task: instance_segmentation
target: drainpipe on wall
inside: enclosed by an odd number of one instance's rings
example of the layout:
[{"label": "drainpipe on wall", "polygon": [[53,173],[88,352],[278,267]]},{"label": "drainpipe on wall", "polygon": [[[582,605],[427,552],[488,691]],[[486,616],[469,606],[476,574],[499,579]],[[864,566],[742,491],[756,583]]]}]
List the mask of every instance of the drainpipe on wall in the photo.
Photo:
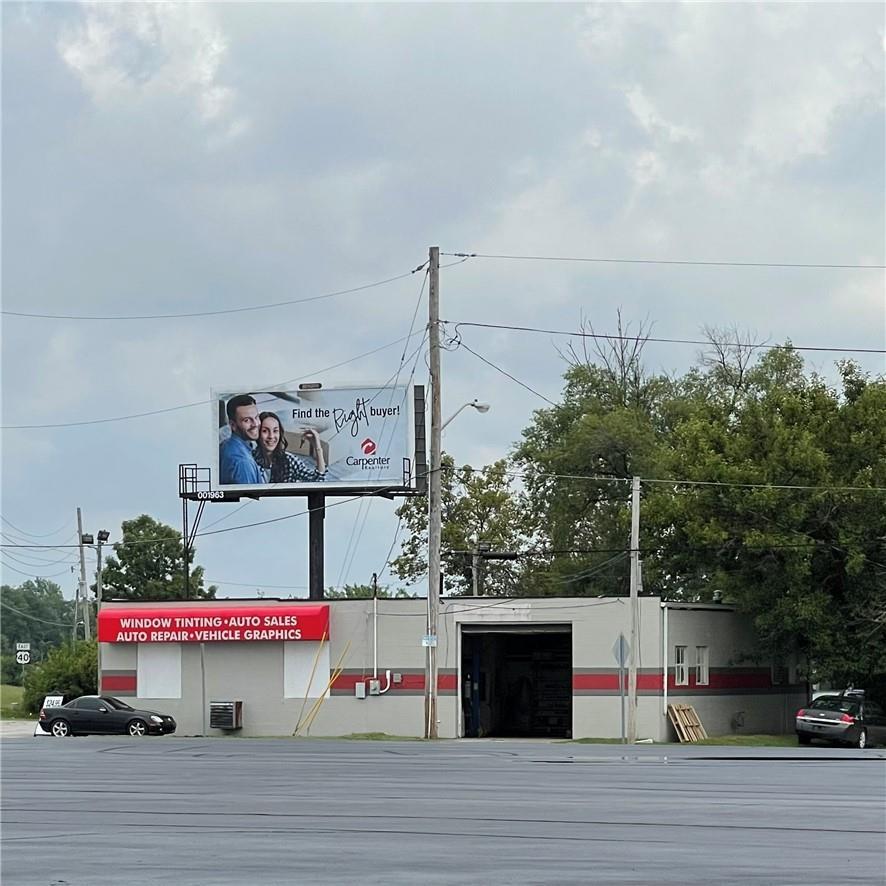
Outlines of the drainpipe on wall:
[{"label": "drainpipe on wall", "polygon": [[662,699],[662,716],[667,718],[668,694],[668,609],[666,601],[662,601],[661,604],[663,614],[662,643],[663,647],[662,656],[663,692]]}]

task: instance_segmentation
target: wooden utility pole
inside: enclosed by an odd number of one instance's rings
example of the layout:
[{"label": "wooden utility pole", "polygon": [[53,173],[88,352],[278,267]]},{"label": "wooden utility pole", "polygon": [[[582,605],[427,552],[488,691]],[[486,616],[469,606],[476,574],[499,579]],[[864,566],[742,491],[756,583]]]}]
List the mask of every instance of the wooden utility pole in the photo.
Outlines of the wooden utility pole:
[{"label": "wooden utility pole", "polygon": [[438,738],[437,640],[440,599],[442,518],[441,511],[441,400],[440,367],[439,292],[439,247],[429,247],[429,361],[431,392],[430,455],[428,486],[429,527],[428,542],[428,585],[427,646],[425,684],[425,738]]},{"label": "wooden utility pole", "polygon": [[628,724],[627,739],[629,743],[635,743],[637,739],[637,667],[639,631],[639,602],[638,598],[640,573],[639,558],[640,479],[635,476],[632,481],[631,516],[630,573],[630,641],[628,683]]}]

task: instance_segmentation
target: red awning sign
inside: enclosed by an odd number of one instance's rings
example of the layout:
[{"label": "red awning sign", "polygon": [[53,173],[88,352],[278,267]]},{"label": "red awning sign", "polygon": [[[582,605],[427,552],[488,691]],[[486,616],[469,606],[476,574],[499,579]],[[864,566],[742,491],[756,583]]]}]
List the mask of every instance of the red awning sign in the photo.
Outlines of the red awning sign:
[{"label": "red awning sign", "polygon": [[100,611],[98,619],[98,638],[100,642],[117,643],[248,642],[321,640],[324,636],[329,639],[329,606],[325,604],[311,605],[257,606],[229,606],[205,605],[190,607],[105,607]]}]

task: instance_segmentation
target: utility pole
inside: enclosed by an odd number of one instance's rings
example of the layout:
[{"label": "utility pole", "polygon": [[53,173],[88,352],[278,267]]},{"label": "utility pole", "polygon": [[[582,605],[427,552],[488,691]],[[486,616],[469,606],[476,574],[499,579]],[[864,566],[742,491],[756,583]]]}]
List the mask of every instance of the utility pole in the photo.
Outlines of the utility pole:
[{"label": "utility pole", "polygon": [[429,503],[428,578],[427,649],[425,683],[425,738],[438,738],[437,711],[437,630],[440,601],[442,515],[441,510],[441,418],[440,351],[439,309],[439,247],[429,247],[429,361],[431,393],[430,450],[428,493]]},{"label": "utility pole", "polygon": [[75,605],[75,617],[74,634],[76,640],[77,614],[79,609],[84,621],[84,638],[88,641],[91,637],[91,633],[87,592],[87,585],[81,509],[77,507],[77,523],[80,569],[80,578],[78,588],[78,605]]},{"label": "utility pole", "polygon": [[102,688],[102,644],[99,637],[99,619],[101,611],[103,587],[102,578],[103,561],[102,560],[102,545],[107,536],[107,532],[99,531],[97,538],[97,563],[96,586],[96,628],[97,650],[97,693],[101,696]]},{"label": "utility pole", "polygon": [[630,566],[630,643],[628,681],[628,726],[627,737],[628,743],[635,743],[637,739],[637,669],[639,625],[639,602],[638,598],[640,570],[639,561],[640,477],[634,476],[632,480]]}]

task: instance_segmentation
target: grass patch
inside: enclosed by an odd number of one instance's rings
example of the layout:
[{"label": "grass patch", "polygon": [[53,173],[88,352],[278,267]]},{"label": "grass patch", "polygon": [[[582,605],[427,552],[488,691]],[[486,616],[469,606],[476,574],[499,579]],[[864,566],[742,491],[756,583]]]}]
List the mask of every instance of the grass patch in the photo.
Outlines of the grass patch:
[{"label": "grass patch", "polygon": [[732,735],[713,737],[697,742],[698,745],[757,747],[794,747],[798,744],[796,735],[792,734],[787,735],[777,734],[751,734],[747,735]]},{"label": "grass patch", "polygon": [[0,684],[0,718],[5,719],[34,719],[26,714],[21,707],[21,702],[23,691],[23,687],[7,684]]},{"label": "grass patch", "polygon": [[422,741],[423,739],[413,736],[406,736],[392,735],[381,732],[367,732],[365,733],[353,733],[336,737],[345,740],[368,741]]},{"label": "grass patch", "polygon": [[[797,747],[797,740],[795,735],[767,734],[749,734],[747,735],[730,735],[713,737],[693,743],[685,743],[685,746],[728,746],[751,747]],[[566,743],[581,744],[623,744],[619,738],[581,738]],[[679,742],[656,742],[652,745],[647,742],[640,742],[641,746],[679,746]]]}]

